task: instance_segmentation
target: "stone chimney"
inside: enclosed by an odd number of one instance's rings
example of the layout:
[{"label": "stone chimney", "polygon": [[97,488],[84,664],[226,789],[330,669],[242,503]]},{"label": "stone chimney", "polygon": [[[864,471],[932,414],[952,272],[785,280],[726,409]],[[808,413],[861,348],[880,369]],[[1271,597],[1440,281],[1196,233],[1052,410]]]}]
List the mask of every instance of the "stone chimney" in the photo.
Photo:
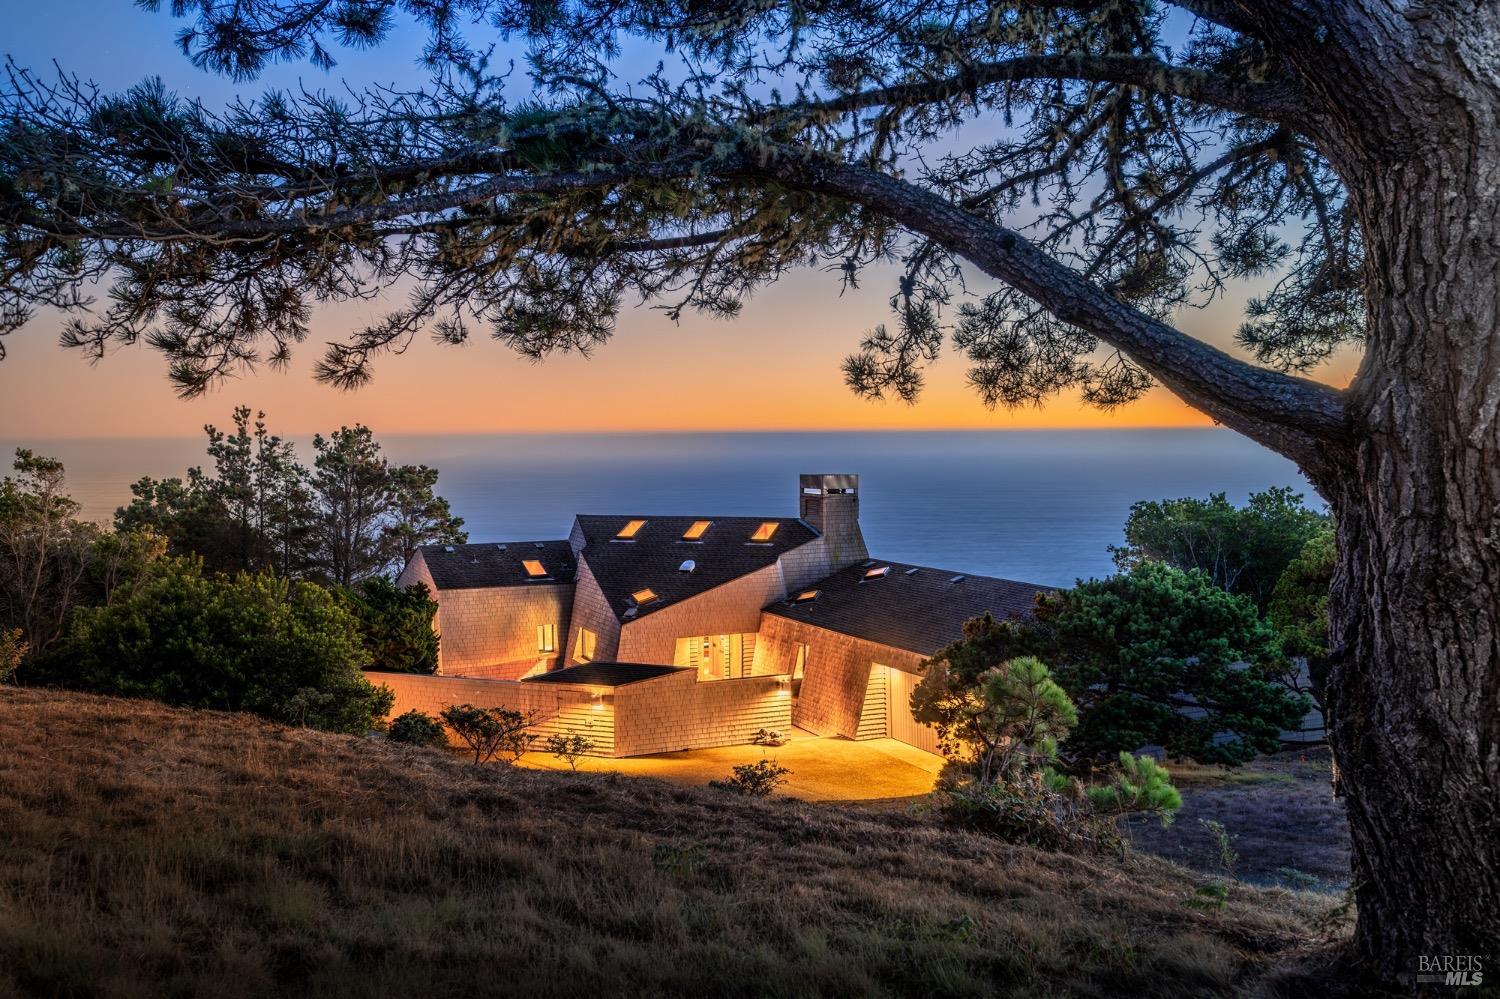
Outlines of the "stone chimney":
[{"label": "stone chimney", "polygon": [[859,476],[855,474],[802,474],[800,478],[799,501],[799,516],[823,536],[829,564],[828,571],[832,572],[867,560],[869,556],[859,525]]}]

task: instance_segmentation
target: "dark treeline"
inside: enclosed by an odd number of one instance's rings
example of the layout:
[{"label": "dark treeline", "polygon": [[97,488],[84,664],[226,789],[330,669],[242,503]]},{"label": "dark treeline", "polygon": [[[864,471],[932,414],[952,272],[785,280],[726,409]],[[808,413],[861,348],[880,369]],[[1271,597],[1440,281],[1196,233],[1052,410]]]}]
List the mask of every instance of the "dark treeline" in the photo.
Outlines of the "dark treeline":
[{"label": "dark treeline", "polygon": [[211,571],[257,571],[270,568],[283,577],[331,582],[346,586],[365,578],[400,571],[418,544],[466,542],[462,519],[452,515],[448,502],[434,493],[439,472],[425,465],[392,465],[369,429],[361,424],[313,437],[314,458],[311,469],[299,461],[294,443],[269,432],[263,415],[243,406],[234,410],[232,433],[205,426],[212,469],[190,468],[184,478],[141,479],[131,487],[133,501],[116,512],[115,527],[122,533],[149,527],[166,539],[170,554],[197,553]]},{"label": "dark treeline", "polygon": [[357,425],[314,437],[312,466],[302,464],[293,443],[269,432],[263,415],[239,406],[230,433],[206,426],[209,467],[193,467],[182,478],[140,479],[132,488],[133,500],[115,513],[113,529],[80,519],[80,506],[67,495],[62,462],[18,448],[11,474],[0,481],[0,681],[53,684],[100,693],[150,697],[178,705],[248,711],[296,724],[357,733],[378,722],[390,705],[390,694],[362,676],[366,668],[419,672],[436,670],[439,638],[431,628],[436,605],[426,587],[398,588],[393,579],[421,543],[466,541],[461,521],[435,491],[437,469],[389,463],[368,427]]}]

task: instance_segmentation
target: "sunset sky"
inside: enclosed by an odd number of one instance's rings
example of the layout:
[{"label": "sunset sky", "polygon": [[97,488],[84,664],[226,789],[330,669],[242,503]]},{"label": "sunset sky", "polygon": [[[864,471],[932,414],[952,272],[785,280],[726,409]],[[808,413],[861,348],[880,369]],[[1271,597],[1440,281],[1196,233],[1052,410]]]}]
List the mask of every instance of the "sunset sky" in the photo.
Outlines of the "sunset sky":
[{"label": "sunset sky", "polygon": [[[484,339],[458,349],[419,339],[405,356],[383,358],[372,385],[353,394],[317,385],[309,374],[325,340],[337,339],[404,299],[397,288],[386,302],[326,308],[314,319],[313,334],[285,373],[264,370],[188,403],[175,397],[161,357],[143,346],[120,351],[96,366],[56,345],[60,318],[45,313],[5,340],[9,355],[0,365],[0,425],[8,437],[180,436],[194,434],[206,422],[226,423],[229,410],[240,401],[268,411],[282,432],[299,434],[359,421],[387,434],[495,431],[1120,427],[1208,425],[1209,421],[1161,388],[1114,414],[1085,408],[1069,393],[1041,409],[987,411],[964,383],[965,361],[949,354],[929,371],[927,392],[917,405],[859,401],[843,385],[839,364],[869,328],[888,319],[893,276],[870,272],[859,292],[841,294],[838,274],[804,270],[759,294],[731,324],[686,314],[679,326],[649,307],[626,310],[613,340],[590,359],[561,355],[535,365]],[[256,83],[238,84],[196,71],[173,46],[176,21],[136,9],[128,0],[52,0],[8,9],[3,51],[22,66],[46,70],[52,60],[112,91],[160,74],[171,88],[215,106],[237,92],[253,95],[272,86],[332,87],[345,78],[353,84],[421,82],[413,61],[421,46],[420,32],[400,33],[372,52],[338,51],[339,64],[328,75],[305,64],[279,66]],[[1181,315],[1180,328],[1227,348],[1240,319],[1240,298]],[[1357,359],[1346,352],[1314,375],[1342,386],[1351,375]]]}]

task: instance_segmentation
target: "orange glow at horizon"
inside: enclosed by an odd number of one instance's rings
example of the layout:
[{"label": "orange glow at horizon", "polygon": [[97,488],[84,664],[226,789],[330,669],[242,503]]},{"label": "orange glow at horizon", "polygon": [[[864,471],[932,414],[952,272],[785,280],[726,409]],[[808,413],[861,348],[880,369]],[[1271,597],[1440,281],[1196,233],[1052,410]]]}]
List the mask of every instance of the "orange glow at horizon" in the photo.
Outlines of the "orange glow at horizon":
[{"label": "orange glow at horizon", "polygon": [[[271,431],[299,439],[358,421],[380,435],[528,432],[964,429],[1073,429],[1211,426],[1212,421],[1160,387],[1113,413],[1096,410],[1069,391],[1040,407],[986,410],[965,381],[966,360],[947,352],[927,370],[924,394],[916,404],[858,399],[844,385],[839,364],[868,329],[888,319],[887,289],[874,279],[869,290],[840,297],[836,280],[815,270],[791,274],[746,305],[744,317],[730,323],[689,316],[678,326],[648,307],[622,312],[615,338],[588,357],[561,355],[531,363],[484,339],[457,349],[418,338],[404,355],[379,358],[371,385],[351,394],[316,384],[309,374],[322,343],[378,318],[389,302],[320,309],[309,342],[301,345],[288,372],[261,370],[192,401],[177,400],[166,380],[163,358],[142,346],[121,350],[92,366],[56,345],[57,316],[40,317],[6,340],[11,355],[0,366],[0,436],[22,440],[68,437],[198,436],[204,423],[225,426],[236,403],[266,411]],[[1185,331],[1224,348],[1241,318],[1239,305],[1222,303],[1179,317]],[[1314,375],[1339,386],[1348,382],[1358,359],[1346,351]]]}]

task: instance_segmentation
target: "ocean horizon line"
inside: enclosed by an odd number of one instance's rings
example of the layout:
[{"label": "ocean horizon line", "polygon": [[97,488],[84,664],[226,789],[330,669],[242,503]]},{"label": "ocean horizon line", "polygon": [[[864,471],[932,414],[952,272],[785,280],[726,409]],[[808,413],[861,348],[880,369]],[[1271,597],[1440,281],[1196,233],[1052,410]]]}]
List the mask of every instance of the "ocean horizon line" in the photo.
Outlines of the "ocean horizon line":
[{"label": "ocean horizon line", "polygon": [[[1238,436],[1238,432],[1221,425],[1143,425],[1080,427],[931,427],[897,428],[890,427],[813,429],[803,428],[683,429],[517,430],[415,431],[387,431],[366,423],[379,439],[513,437],[556,437],[653,436],[660,437],[747,436],[769,434],[789,436],[843,434],[858,435],[961,434],[1106,434],[1180,432],[1221,432]],[[202,429],[195,433],[132,435],[93,434],[87,435],[35,436],[9,433],[0,439],[23,444],[27,441],[46,442],[176,442],[201,439]],[[281,437],[298,434],[323,433],[335,428],[325,427],[308,430],[268,428]],[[232,427],[232,419],[215,425],[221,428]]]}]

